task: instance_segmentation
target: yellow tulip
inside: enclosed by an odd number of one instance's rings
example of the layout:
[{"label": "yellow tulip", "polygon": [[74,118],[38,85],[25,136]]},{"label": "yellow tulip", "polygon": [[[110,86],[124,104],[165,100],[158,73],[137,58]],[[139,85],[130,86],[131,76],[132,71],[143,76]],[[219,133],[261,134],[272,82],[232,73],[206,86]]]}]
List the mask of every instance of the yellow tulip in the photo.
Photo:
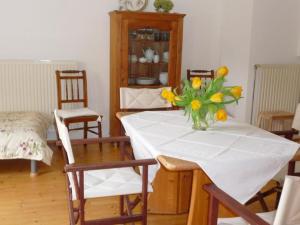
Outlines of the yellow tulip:
[{"label": "yellow tulip", "polygon": [[210,97],[210,100],[215,103],[221,103],[223,101],[224,95],[223,93],[219,92],[217,93],[216,93]]},{"label": "yellow tulip", "polygon": [[236,98],[240,98],[242,93],[242,87],[238,86],[231,88],[230,92],[231,92],[232,95]]},{"label": "yellow tulip", "polygon": [[192,85],[193,89],[197,89],[196,90],[200,88],[202,83],[201,78],[197,77],[193,78],[192,79]]},{"label": "yellow tulip", "polygon": [[227,114],[225,110],[223,109],[221,109],[217,111],[215,115],[216,120],[219,121],[226,121],[227,119]]},{"label": "yellow tulip", "polygon": [[218,77],[225,77],[229,72],[229,71],[228,67],[224,66],[218,68],[216,73]]},{"label": "yellow tulip", "polygon": [[191,103],[191,107],[193,111],[199,110],[201,108],[202,104],[199,100],[193,100]]},{"label": "yellow tulip", "polygon": [[170,91],[166,89],[163,89],[161,95],[164,99],[167,99],[168,95],[168,94]]},{"label": "yellow tulip", "polygon": [[167,95],[166,100],[171,103],[173,103],[175,98],[175,94],[173,92],[169,91]]}]

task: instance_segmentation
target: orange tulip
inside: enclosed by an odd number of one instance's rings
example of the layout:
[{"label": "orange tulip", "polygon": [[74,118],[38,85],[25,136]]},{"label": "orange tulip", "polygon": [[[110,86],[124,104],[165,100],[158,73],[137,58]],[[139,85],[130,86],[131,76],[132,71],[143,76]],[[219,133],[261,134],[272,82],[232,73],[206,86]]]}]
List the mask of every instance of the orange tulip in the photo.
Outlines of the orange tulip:
[{"label": "orange tulip", "polygon": [[219,121],[226,121],[227,119],[227,112],[223,109],[221,109],[217,111],[215,115],[216,120]]},{"label": "orange tulip", "polygon": [[238,86],[231,88],[230,92],[231,92],[232,95],[236,98],[240,98],[242,93],[242,87]]}]

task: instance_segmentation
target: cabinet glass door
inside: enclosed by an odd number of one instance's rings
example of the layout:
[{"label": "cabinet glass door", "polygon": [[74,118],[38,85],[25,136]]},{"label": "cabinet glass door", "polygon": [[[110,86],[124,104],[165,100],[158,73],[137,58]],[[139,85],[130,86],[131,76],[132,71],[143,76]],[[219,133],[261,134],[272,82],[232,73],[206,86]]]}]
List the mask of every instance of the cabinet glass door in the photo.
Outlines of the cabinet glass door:
[{"label": "cabinet glass door", "polygon": [[141,29],[135,29],[129,30],[128,69],[128,86],[161,86],[168,85],[168,73],[169,53],[169,49],[170,31],[166,31],[157,29],[147,28]]}]

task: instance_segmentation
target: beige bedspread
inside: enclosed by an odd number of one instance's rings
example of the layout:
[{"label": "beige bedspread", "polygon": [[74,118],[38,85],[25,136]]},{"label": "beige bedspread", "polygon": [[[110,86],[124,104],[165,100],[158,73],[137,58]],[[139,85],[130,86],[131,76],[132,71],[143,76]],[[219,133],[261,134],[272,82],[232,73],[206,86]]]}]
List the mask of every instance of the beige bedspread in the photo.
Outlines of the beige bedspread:
[{"label": "beige bedspread", "polygon": [[52,150],[47,146],[46,142],[47,130],[52,120],[46,114],[35,112],[0,112],[0,159],[20,159],[39,160],[44,162],[50,166],[52,155]]}]

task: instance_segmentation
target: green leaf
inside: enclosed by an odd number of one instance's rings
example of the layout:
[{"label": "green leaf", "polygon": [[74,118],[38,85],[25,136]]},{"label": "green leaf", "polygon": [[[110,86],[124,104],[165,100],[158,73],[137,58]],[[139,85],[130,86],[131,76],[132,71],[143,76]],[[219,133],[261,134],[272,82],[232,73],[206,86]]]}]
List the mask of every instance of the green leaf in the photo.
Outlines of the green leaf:
[{"label": "green leaf", "polygon": [[208,107],[208,111],[213,114],[218,110],[218,107],[214,104],[209,104]]}]

